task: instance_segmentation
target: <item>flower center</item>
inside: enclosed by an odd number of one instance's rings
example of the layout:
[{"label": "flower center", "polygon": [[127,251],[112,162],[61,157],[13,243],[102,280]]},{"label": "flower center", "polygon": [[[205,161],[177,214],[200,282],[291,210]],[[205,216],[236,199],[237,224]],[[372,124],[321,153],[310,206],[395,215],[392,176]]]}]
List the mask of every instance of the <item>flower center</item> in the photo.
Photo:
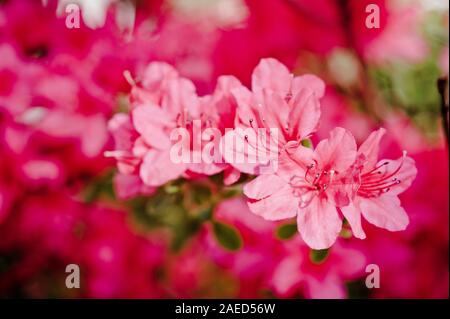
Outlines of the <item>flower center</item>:
[{"label": "flower center", "polygon": [[293,189],[293,194],[300,199],[299,207],[306,207],[312,200],[316,195],[320,196],[320,195],[325,193],[326,191],[334,181],[336,176],[338,172],[332,169],[323,169],[318,167],[316,161],[307,166],[307,169],[303,178],[297,175],[293,176],[290,181],[290,184]]},{"label": "flower center", "polygon": [[326,191],[329,186],[333,181],[334,177],[337,173],[334,169],[327,170],[321,169],[317,167],[317,163],[311,163],[307,168],[305,175],[305,180],[310,186],[310,190],[316,190],[320,193]]}]

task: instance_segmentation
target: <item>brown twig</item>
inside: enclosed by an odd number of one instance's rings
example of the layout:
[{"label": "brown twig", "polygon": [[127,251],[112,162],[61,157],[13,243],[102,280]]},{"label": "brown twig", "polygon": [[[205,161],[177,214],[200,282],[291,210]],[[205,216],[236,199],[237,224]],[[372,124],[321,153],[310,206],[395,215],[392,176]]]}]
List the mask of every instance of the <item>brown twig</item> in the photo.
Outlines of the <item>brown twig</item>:
[{"label": "brown twig", "polygon": [[442,123],[446,140],[447,142],[447,147],[449,144],[449,112],[448,89],[448,78],[446,77],[438,78],[437,85],[441,103],[440,104],[440,110],[442,119]]}]

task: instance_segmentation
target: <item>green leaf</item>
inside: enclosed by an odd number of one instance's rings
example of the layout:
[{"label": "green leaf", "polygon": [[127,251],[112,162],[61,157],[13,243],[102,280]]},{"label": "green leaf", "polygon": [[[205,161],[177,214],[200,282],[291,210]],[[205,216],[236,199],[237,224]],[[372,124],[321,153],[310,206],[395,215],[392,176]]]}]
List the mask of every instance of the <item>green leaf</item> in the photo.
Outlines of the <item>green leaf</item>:
[{"label": "green leaf", "polygon": [[310,253],[310,258],[313,263],[319,264],[325,261],[329,253],[329,249],[316,250],[312,249]]},{"label": "green leaf", "polygon": [[199,205],[209,201],[211,198],[211,194],[212,196],[211,190],[208,186],[199,184],[192,183],[190,186],[191,188],[191,198],[193,202],[194,203]]},{"label": "green leaf", "polygon": [[286,240],[290,239],[298,233],[297,226],[297,224],[295,223],[289,223],[279,226],[276,230],[276,237],[281,240]]},{"label": "green leaf", "polygon": [[347,239],[352,237],[352,233],[350,229],[348,228],[342,228],[340,233],[339,236],[340,236]]},{"label": "green leaf", "polygon": [[348,294],[348,298],[351,299],[366,299],[370,297],[370,289],[368,289],[365,283],[365,279],[358,279],[346,283],[346,286]]},{"label": "green leaf", "polygon": [[239,250],[242,246],[242,238],[238,230],[231,226],[220,222],[214,221],[213,224],[213,228],[214,234],[219,244],[225,248],[231,251],[235,251]]},{"label": "green leaf", "polygon": [[176,185],[166,185],[164,188],[165,192],[168,194],[175,194],[180,191],[180,187]]}]

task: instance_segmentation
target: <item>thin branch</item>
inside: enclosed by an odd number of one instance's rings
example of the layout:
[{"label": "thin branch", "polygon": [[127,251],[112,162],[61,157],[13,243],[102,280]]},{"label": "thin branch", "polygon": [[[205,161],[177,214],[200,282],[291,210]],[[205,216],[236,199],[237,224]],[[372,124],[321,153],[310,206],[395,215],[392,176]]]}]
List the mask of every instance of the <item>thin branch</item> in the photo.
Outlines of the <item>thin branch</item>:
[{"label": "thin branch", "polygon": [[448,90],[448,77],[444,77],[439,79],[438,78],[437,85],[440,97],[440,102],[441,100],[440,107],[441,115],[442,119],[442,123],[447,143],[447,147],[449,144],[449,111]]}]

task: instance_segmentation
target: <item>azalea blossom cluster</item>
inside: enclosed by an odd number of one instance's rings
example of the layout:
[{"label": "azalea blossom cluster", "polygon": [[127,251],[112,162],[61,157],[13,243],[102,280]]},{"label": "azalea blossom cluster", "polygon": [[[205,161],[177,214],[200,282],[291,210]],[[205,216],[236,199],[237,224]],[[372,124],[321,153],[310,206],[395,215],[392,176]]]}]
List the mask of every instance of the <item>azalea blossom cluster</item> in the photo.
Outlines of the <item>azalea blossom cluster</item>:
[{"label": "azalea blossom cluster", "polygon": [[[313,249],[327,249],[334,243],[342,228],[342,215],[346,218],[357,238],[366,238],[361,225],[361,214],[373,225],[393,231],[404,230],[408,224],[408,217],[397,196],[410,186],[417,172],[413,159],[404,154],[397,160],[378,160],[379,144],[385,130],[381,129],[374,132],[358,148],[351,132],[339,127],[332,130],[329,138],[320,141],[314,149],[302,145],[318,128],[321,113],[320,98],[324,96],[325,84],[314,75],[293,76],[277,59],[262,59],[253,72],[251,90],[242,85],[236,78],[229,76],[219,77],[217,87],[212,95],[199,97],[192,82],[179,76],[175,69],[166,64],[156,62],[149,65],[139,83],[133,86],[131,97],[131,115],[118,114],[111,121],[109,126],[116,142],[116,150],[106,154],[117,158],[120,175],[117,185],[119,189],[145,190],[162,185],[179,177],[194,178],[199,175],[211,176],[224,171],[224,184],[234,183],[242,172],[259,176],[244,186],[244,193],[247,197],[250,211],[268,220],[281,220],[297,217],[298,229],[304,241]],[[203,146],[208,151],[222,154],[217,161],[186,164],[173,160],[173,150],[203,152],[202,148],[196,149],[195,140],[200,142],[204,139],[210,142]],[[189,135],[187,141],[172,143],[172,130],[182,127]],[[214,128],[225,136],[218,143],[215,135],[207,131]],[[259,157],[259,161],[235,161],[238,154],[246,159]],[[258,155],[265,154],[263,163]],[[274,170],[268,170],[266,165],[273,166]],[[269,129],[268,134],[259,128]]]}]

